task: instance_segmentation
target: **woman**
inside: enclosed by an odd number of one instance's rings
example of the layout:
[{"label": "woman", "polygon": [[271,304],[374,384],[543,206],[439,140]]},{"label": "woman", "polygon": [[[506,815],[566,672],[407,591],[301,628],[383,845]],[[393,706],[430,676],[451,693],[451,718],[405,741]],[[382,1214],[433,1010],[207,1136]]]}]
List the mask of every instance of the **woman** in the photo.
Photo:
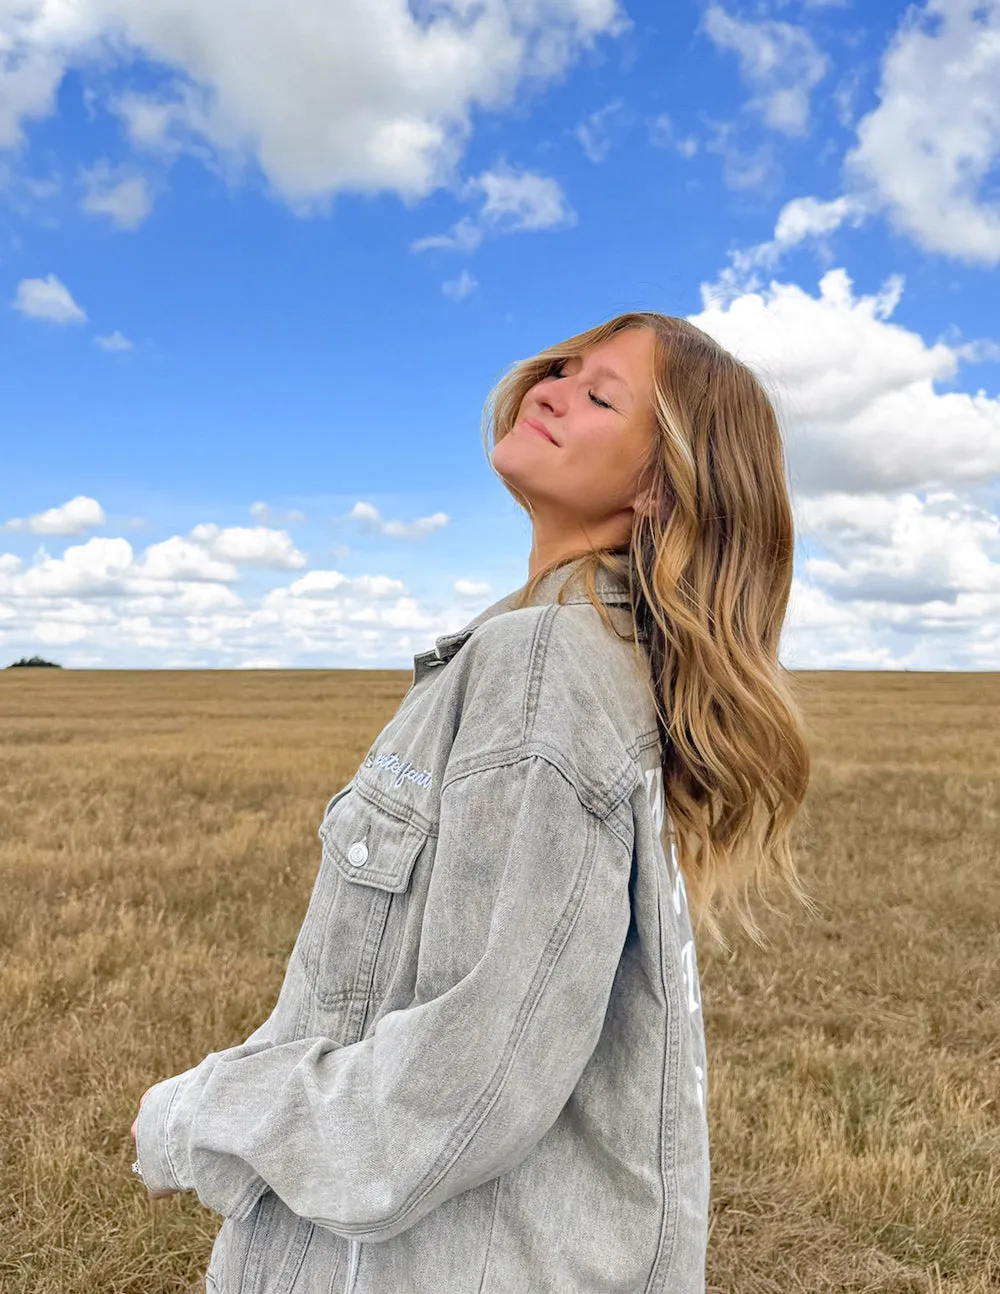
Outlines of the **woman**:
[{"label": "woman", "polygon": [[686,321],[640,311],[622,315],[514,366],[491,394],[486,413],[495,471],[533,519],[528,583],[414,659],[414,684],[348,785],[330,799],[321,828],[322,866],[272,1014],[248,1040],[147,1091],[134,1130],[143,1179],[155,1195],[189,1189],[225,1219],[214,1245],[206,1289],[224,1294],[564,1294],[568,1291],[704,1292],[709,1193],[706,1059],[692,921],[724,945],[720,916],[729,907],[757,938],[745,895],[773,874],[805,903],[789,850],[789,829],[806,791],[809,762],[802,724],[776,653],[792,575],[793,531],[778,424],[764,391],[747,369]]}]

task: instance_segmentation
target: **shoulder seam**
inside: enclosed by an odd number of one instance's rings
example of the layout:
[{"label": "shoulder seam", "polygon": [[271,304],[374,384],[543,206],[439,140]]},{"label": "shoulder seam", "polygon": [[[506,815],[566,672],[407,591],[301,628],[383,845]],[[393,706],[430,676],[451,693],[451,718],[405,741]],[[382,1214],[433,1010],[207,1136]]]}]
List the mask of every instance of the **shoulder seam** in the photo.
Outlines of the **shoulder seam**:
[{"label": "shoulder seam", "polygon": [[528,742],[534,730],[538,703],[540,695],[545,660],[555,612],[559,608],[555,605],[549,604],[544,607],[544,611],[536,623],[529,656],[528,671],[528,678],[526,682],[522,726],[522,742]]},{"label": "shoulder seam", "polygon": [[486,753],[464,762],[451,772],[447,781],[441,783],[441,796],[454,783],[477,774],[512,766],[530,760],[542,760],[549,764],[573,790],[573,794],[588,813],[607,824],[627,848],[631,848],[631,840],[614,826],[614,822],[622,813],[621,806],[626,803],[641,777],[631,761],[623,766],[603,795],[588,796],[577,784],[565,762],[561,752],[541,741],[522,742],[514,746]]},{"label": "shoulder seam", "polygon": [[638,784],[638,775],[633,768],[624,768],[607,794],[596,804],[589,803],[564,765],[557,751],[547,750],[539,743],[522,744],[518,746],[491,752],[475,762],[459,768],[442,784],[440,793],[442,798],[449,787],[459,781],[478,774],[516,765],[531,759],[540,759],[556,770],[570,788],[585,811],[603,823],[619,840],[625,849],[632,850],[633,840],[623,821],[618,820],[626,817],[631,820],[631,812],[624,814],[621,805],[626,804],[634,786]]}]

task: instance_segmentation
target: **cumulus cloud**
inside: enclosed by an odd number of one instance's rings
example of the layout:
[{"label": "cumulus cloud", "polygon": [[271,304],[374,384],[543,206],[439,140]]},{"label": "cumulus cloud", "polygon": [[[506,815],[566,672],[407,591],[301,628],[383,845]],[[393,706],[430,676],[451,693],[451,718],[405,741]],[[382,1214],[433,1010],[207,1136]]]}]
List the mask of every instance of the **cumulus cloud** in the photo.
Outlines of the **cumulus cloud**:
[{"label": "cumulus cloud", "polygon": [[803,573],[836,599],[890,602],[898,609],[921,608],[927,613],[927,604],[950,604],[954,609],[961,594],[990,594],[1000,605],[1000,519],[997,514],[951,491],[937,491],[922,497],[908,491],[893,497],[866,497],[833,493],[809,500],[804,509],[804,527],[822,543],[826,555],[806,559]]},{"label": "cumulus cloud", "polygon": [[731,17],[720,5],[712,5],[705,11],[703,22],[706,33],[718,48],[737,54],[742,76],[753,87],[754,93],[748,105],[772,129],[791,136],[803,136],[808,133],[811,92],[827,72],[829,62],[805,29],[782,21],[746,21]]},{"label": "cumulus cloud", "polygon": [[189,537],[214,557],[223,561],[272,569],[299,569],[306,564],[306,556],[297,549],[287,532],[262,526],[222,528],[212,523],[204,523],[193,527]]},{"label": "cumulus cloud", "polygon": [[929,0],[924,10],[910,9],[883,59],[878,106],[858,123],[856,145],[846,157],[846,172],[853,183],[887,213],[893,225],[928,250],[991,265],[1000,263],[1000,203],[988,177],[1000,158],[1000,3],[996,0]]},{"label": "cumulus cloud", "polygon": [[382,576],[364,575],[352,578],[335,571],[312,571],[287,587],[273,590],[263,598],[253,618],[254,628],[280,628],[282,639],[300,651],[314,652],[330,641],[350,647],[361,658],[377,657],[387,640],[417,644],[447,630],[435,627],[441,622],[410,595],[401,581]]},{"label": "cumulus cloud", "polygon": [[594,163],[601,163],[610,151],[615,133],[629,124],[632,115],[626,110],[622,99],[616,99],[588,115],[575,129],[574,133],[587,157]]},{"label": "cumulus cloud", "polygon": [[747,148],[740,142],[741,130],[737,123],[712,121],[706,123],[710,129],[705,141],[705,151],[721,157],[723,165],[723,179],[727,187],[738,190],[762,189],[766,186],[773,187],[779,171],[775,150],[770,140],[765,140]]},{"label": "cumulus cloud", "polygon": [[690,158],[698,151],[699,143],[695,136],[679,136],[675,124],[669,114],[664,112],[649,119],[647,123],[650,144],[657,148],[673,148],[685,158]]},{"label": "cumulus cloud", "polygon": [[964,362],[991,351],[992,343],[930,341],[891,320],[905,288],[901,276],[890,276],[874,294],[857,294],[843,268],[823,275],[817,296],[794,284],[772,282],[766,290],[729,297],[703,285],[704,309],[690,319],[757,370],[774,396],[784,424],[797,533],[809,544],[797,569],[783,637],[782,660],[791,668],[978,669],[1000,666],[1000,525],[991,496],[1000,472],[1000,400],[981,392],[971,394],[950,389]]},{"label": "cumulus cloud", "polygon": [[0,525],[0,532],[58,535],[78,535],[90,529],[102,526],[107,522],[105,512],[97,500],[80,494],[63,504],[25,518],[13,518]]},{"label": "cumulus cloud", "polygon": [[90,214],[106,215],[117,228],[130,231],[136,229],[151,213],[153,202],[148,180],[143,176],[131,174],[126,170],[112,168],[109,162],[105,159],[90,168],[81,168],[80,179],[86,191],[81,204],[83,210]]},{"label": "cumulus cloud", "polygon": [[108,335],[99,335],[94,337],[94,342],[102,349],[113,352],[119,352],[133,349],[133,343],[119,331],[115,331]]},{"label": "cumulus cloud", "polygon": [[449,519],[448,514],[440,512],[406,523],[399,520],[388,520],[383,518],[378,509],[366,502],[358,501],[350,511],[345,515],[345,519],[358,521],[367,533],[375,533],[390,537],[413,539],[423,538],[446,525]]},{"label": "cumulus cloud", "polygon": [[441,284],[443,294],[456,301],[463,299],[478,285],[478,281],[464,268],[455,280],[447,280]]},{"label": "cumulus cloud", "polygon": [[58,598],[116,592],[133,564],[133,549],[124,538],[105,538],[93,537],[84,544],[69,546],[60,558],[50,557],[43,549],[39,551],[33,564],[22,571],[9,573],[7,579],[0,583],[0,589],[8,597]]},{"label": "cumulus cloud", "polygon": [[142,559],[136,565],[136,573],[154,580],[175,581],[201,581],[226,583],[235,582],[238,578],[238,571],[232,562],[218,559],[201,543],[178,536],[173,536],[164,541],[152,544],[146,549]]},{"label": "cumulus cloud", "polygon": [[703,289],[704,309],[690,319],[759,371],[774,392],[788,424],[789,471],[797,493],[837,490],[863,494],[905,489],[920,490],[988,482],[1000,474],[1000,401],[981,392],[973,394],[937,389],[958,374],[962,360],[958,346],[926,342],[918,334],[890,321],[904,287],[901,278],[891,277],[877,294],[855,296],[850,278],[842,268],[824,274],[816,297],[794,284],[772,282],[768,289],[724,301]]},{"label": "cumulus cloud", "polygon": [[809,239],[824,239],[846,223],[856,226],[878,213],[885,213],[893,227],[925,249],[969,262],[993,265],[1000,263],[1000,208],[993,179],[1000,156],[1000,0],[929,0],[923,9],[909,9],[883,57],[877,106],[858,122],[855,143],[844,158],[844,193],[829,200],[807,195],[788,202],[779,213],[772,240],[730,254],[731,264],[719,277],[719,288],[735,294],[759,285],[758,269],[775,266],[787,250]]},{"label": "cumulus cloud", "polygon": [[[223,562],[188,537],[174,536],[139,553],[123,538],[92,538],[53,558],[41,549],[29,565],[13,554],[0,554],[0,650],[10,658],[57,646],[64,665],[277,667],[375,664],[408,667],[413,655],[469,622],[472,599],[481,605],[491,591],[487,582],[458,579],[444,599],[415,599],[402,580],[378,572],[351,576],[334,569],[314,569],[251,597],[239,589],[236,564]],[[806,524],[815,549],[794,579],[781,660],[791,668],[1000,668],[1000,542],[996,516],[949,491],[865,497],[830,492],[805,499]]]},{"label": "cumulus cloud", "polygon": [[446,233],[426,236],[412,242],[410,250],[416,252],[433,249],[450,250],[469,253],[477,249],[484,237],[484,231],[472,217],[464,216]]},{"label": "cumulus cloud", "polygon": [[[955,495],[944,492],[921,499],[911,496],[881,500],[878,509],[881,525],[867,522],[868,537],[853,547],[842,540],[837,553],[809,558],[794,581],[782,638],[782,659],[789,668],[940,669],[994,669],[1000,668],[1000,566],[996,515],[981,511]],[[858,501],[832,502],[829,519],[854,515]],[[826,533],[826,542],[836,546],[836,534]]]},{"label": "cumulus cloud", "polygon": [[[451,180],[471,132],[472,114],[508,106],[524,82],[544,83],[557,78],[601,37],[614,37],[629,25],[616,0],[541,0],[486,0],[472,7],[462,0],[414,6],[399,0],[341,0],[337,5],[245,5],[236,0],[80,0],[72,6],[53,6],[45,0],[23,0],[3,14],[8,82],[0,115],[0,145],[20,142],[24,120],[54,112],[58,85],[70,64],[87,72],[121,62],[137,66],[137,83],[118,90],[113,99],[137,146],[258,164],[274,192],[302,211],[324,205],[336,192],[396,192],[406,200],[418,199]],[[159,89],[151,92],[140,79],[144,63],[167,73]],[[94,79],[102,95],[106,78]]]},{"label": "cumulus cloud", "polygon": [[85,310],[76,303],[66,285],[51,272],[46,278],[25,278],[18,283],[12,307],[27,317],[46,320],[60,325],[85,322],[88,318]]},{"label": "cumulus cloud", "polygon": [[857,226],[869,215],[869,207],[857,197],[842,196],[827,202],[813,197],[800,197],[787,202],[779,212],[772,239],[749,247],[729,252],[729,265],[723,269],[709,289],[713,298],[720,301],[737,297],[761,287],[761,272],[776,267],[786,252],[808,239],[821,240],[848,222]]},{"label": "cumulus cloud", "polygon": [[576,217],[567,207],[565,197],[558,183],[551,178],[524,171],[503,164],[485,171],[468,182],[467,191],[484,196],[479,218],[487,225],[507,231],[550,229],[573,223]]},{"label": "cumulus cloud", "polygon": [[394,578],[378,575],[364,575],[352,578],[336,570],[313,570],[293,582],[285,589],[276,591],[275,596],[282,598],[338,598],[351,597],[378,600],[401,595],[406,592],[404,583]]},{"label": "cumulus cloud", "polygon": [[306,522],[306,515],[298,509],[276,509],[263,501],[255,501],[250,506],[248,510],[252,518],[261,525],[267,525],[273,522],[278,525],[286,525]]},{"label": "cumulus cloud", "polygon": [[207,619],[225,617],[242,605],[238,595],[215,577],[235,578],[235,570],[206,564],[204,550],[180,539],[150,546],[139,559],[125,538],[96,538],[68,547],[60,557],[52,557],[40,549],[30,567],[0,561],[0,598],[10,614],[0,628],[0,642],[17,646],[90,643],[106,663],[117,659],[124,644],[138,651],[163,648],[177,641],[178,628],[190,644],[196,642]]},{"label": "cumulus cloud", "polygon": [[160,666],[201,664],[248,665],[265,660],[273,664],[324,664],[406,660],[433,645],[434,637],[462,626],[468,618],[459,601],[418,603],[399,579],[375,573],[350,577],[335,570],[314,570],[247,600],[235,587],[239,574],[235,563],[224,562],[189,537],[173,536],[138,553],[124,538],[96,538],[67,548],[58,558],[39,550],[30,566],[13,554],[0,554],[0,647],[13,658],[49,644],[75,648],[66,664],[138,664]]},{"label": "cumulus cloud", "polygon": [[411,242],[411,252],[437,249],[473,252],[487,234],[504,234],[566,228],[575,224],[576,218],[557,180],[501,163],[467,181],[461,188],[461,197],[481,201],[476,217],[463,216],[448,233],[427,236]]}]

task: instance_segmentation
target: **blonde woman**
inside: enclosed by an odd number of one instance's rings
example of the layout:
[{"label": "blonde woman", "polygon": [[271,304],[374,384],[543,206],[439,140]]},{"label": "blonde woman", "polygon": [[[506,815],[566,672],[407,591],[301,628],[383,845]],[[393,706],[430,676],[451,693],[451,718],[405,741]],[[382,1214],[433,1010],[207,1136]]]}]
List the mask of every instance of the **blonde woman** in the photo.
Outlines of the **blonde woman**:
[{"label": "blonde woman", "polygon": [[778,424],[765,392],[750,371],[685,320],[643,312],[624,314],[515,365],[490,395],[483,424],[495,471],[532,519],[528,582],[414,659],[413,685],[348,784],[330,798],[320,829],[323,858],[272,1015],[246,1040],[147,1090],[135,1126],[138,1172],[154,1195],[189,1189],[223,1218],[205,1280],[217,1294],[704,1294],[710,1187],[707,1068],[694,932],[722,941],[726,909],[756,938],[747,892],[774,877],[805,902],[788,845],[791,825],[807,790],[809,763],[802,722],[776,653],[792,575],[793,531]]}]

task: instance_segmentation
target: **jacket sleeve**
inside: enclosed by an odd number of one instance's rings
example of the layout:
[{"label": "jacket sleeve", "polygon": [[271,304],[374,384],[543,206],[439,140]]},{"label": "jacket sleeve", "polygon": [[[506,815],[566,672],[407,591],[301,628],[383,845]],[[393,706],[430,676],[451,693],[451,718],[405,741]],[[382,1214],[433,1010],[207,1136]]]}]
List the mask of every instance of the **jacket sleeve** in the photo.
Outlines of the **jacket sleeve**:
[{"label": "jacket sleeve", "polygon": [[[295,1213],[345,1237],[377,1242],[401,1233],[443,1202],[510,1169],[524,1159],[555,1121],[598,1043],[630,920],[631,812],[611,823],[583,805],[568,778],[544,757],[532,754],[455,778],[444,786],[434,868],[424,914],[415,1003],[384,1015],[368,1038],[347,1046],[318,1036],[276,1044],[260,1039],[208,1056],[200,1065],[152,1089],[140,1112],[136,1137],[140,1162],[150,1190],[193,1189],[205,1205],[228,1216],[244,1216],[268,1187]],[[469,908],[487,904],[479,947],[468,949]]]}]

